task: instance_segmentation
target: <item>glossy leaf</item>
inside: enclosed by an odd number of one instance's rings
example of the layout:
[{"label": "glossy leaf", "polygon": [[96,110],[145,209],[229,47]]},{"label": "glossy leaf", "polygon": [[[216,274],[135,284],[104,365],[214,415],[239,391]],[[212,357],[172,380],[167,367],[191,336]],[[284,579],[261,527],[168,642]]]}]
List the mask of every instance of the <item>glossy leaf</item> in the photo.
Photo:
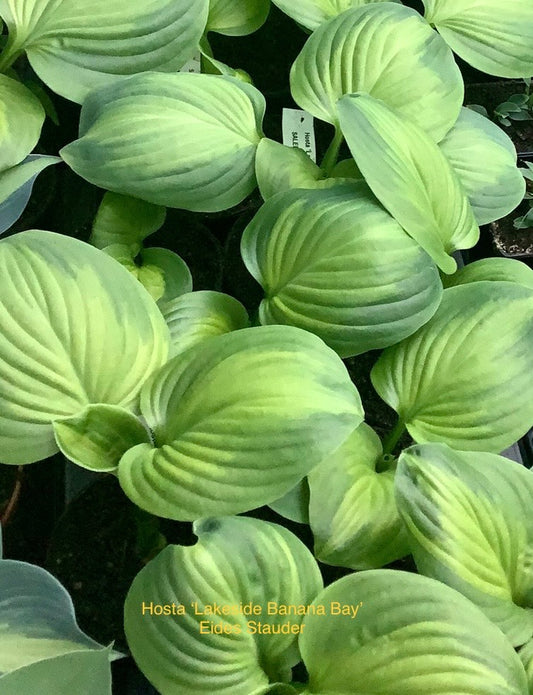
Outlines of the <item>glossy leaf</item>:
[{"label": "glossy leaf", "polygon": [[89,242],[100,249],[116,244],[129,246],[134,255],[138,253],[144,239],[159,229],[165,221],[166,211],[163,207],[154,205],[138,199],[110,192],[106,192],[98,209],[93,225]]},{"label": "glossy leaf", "polygon": [[476,282],[446,289],[440,306],[431,320],[411,337],[383,352],[372,371],[372,382],[379,395],[397,412],[416,442],[441,441],[459,450],[476,450],[499,453],[526,433],[533,420],[533,373],[530,367],[530,359],[533,346],[533,291],[516,283],[496,282]]},{"label": "glossy leaf", "polygon": [[172,350],[176,354],[208,338],[244,328],[250,324],[247,312],[241,303],[232,297],[223,293],[205,290],[184,294],[169,302],[161,309],[170,331]]},{"label": "glossy leaf", "polygon": [[172,359],[144,385],[141,397],[141,411],[154,436],[154,446],[140,445],[129,450],[120,461],[118,472],[123,491],[140,507],[160,516],[181,520],[192,520],[215,514],[239,513],[273,501],[287,492],[316,465],[342,443],[364,417],[360,399],[341,360],[315,336],[291,327],[274,326],[249,328],[211,338]]},{"label": "glossy leaf", "polygon": [[452,275],[443,277],[444,286],[448,287],[482,281],[504,281],[513,282],[526,287],[533,289],[533,270],[524,263],[515,259],[496,257],[492,257],[479,260],[468,264]]},{"label": "glossy leaf", "polygon": [[[381,2],[384,0],[299,0],[297,3],[290,0],[273,0],[273,3],[302,26],[312,31],[328,20],[333,18],[345,11],[352,8],[358,7],[375,2]],[[401,0],[389,0],[400,4]]]},{"label": "glossy leaf", "polygon": [[504,3],[499,0],[486,0],[474,3],[470,0],[423,0],[425,8],[425,18],[435,27],[450,46],[461,58],[479,70],[489,74],[507,78],[530,77],[533,73],[533,7],[530,0],[508,0]]},{"label": "glossy leaf", "polygon": [[343,357],[394,344],[413,332],[430,318],[438,306],[442,292],[437,270],[429,257],[379,205],[364,183],[336,185],[325,190],[287,191],[268,200],[245,230],[240,251],[248,270],[264,288],[266,297],[261,304],[259,314],[261,323],[296,325],[318,335]]},{"label": "glossy leaf", "polygon": [[[281,526],[245,517],[227,517],[202,521],[194,524],[199,543],[191,547],[168,546],[137,575],[127,596],[125,606],[125,627],[127,640],[137,664],[159,691],[179,695],[247,695],[251,693],[286,692],[283,687],[270,690],[269,682],[290,681],[290,668],[299,661],[297,641],[302,615],[269,614],[269,606],[309,605],[322,587],[321,575],[314,558],[300,540]],[[290,634],[254,634],[252,626],[260,622],[275,627],[286,624]],[[149,610],[151,605],[183,606],[184,614],[151,616]],[[240,605],[256,610],[252,615],[239,613]],[[208,614],[215,604],[227,615]]]},{"label": "glossy leaf", "polygon": [[20,163],[33,149],[38,142],[42,126],[45,119],[45,112],[40,102],[27,87],[14,79],[0,73],[0,171],[10,168]]},{"label": "glossy leaf", "polygon": [[450,256],[455,250],[473,247],[479,238],[479,231],[470,205],[457,176],[439,148],[423,130],[391,109],[384,103],[365,94],[346,96],[338,104],[341,126],[355,161],[373,192],[388,211],[433,259],[444,273],[453,273],[457,262]]},{"label": "glossy leaf", "polygon": [[0,0],[0,13],[10,30],[6,56],[15,56],[24,51],[37,75],[58,94],[81,104],[90,90],[111,83],[118,85],[123,76],[149,71],[175,72],[193,56],[205,28],[209,4],[208,0],[115,0],[111,4],[106,0],[85,0],[82,8],[77,0]]},{"label": "glossy leaf", "polygon": [[21,216],[30,198],[35,180],[41,171],[51,165],[61,162],[61,158],[43,155],[29,155],[20,163],[10,168],[0,172],[0,234],[9,229]]},{"label": "glossy leaf", "polygon": [[423,695],[449,695],[459,693],[467,695],[527,695],[528,689],[524,670],[510,643],[496,626],[489,621],[481,610],[456,591],[432,579],[411,573],[388,570],[372,570],[349,575],[329,586],[316,597],[314,604],[330,607],[335,603],[358,609],[355,619],[350,615],[306,616],[299,647],[310,676],[307,695],[365,695],[369,693]]},{"label": "glossy leaf", "polygon": [[256,186],[254,167],[256,147],[262,137],[261,126],[265,106],[264,97],[253,87],[230,77],[184,73],[169,75],[152,73],[138,75],[92,93],[83,105],[80,124],[80,138],[62,149],[60,154],[74,171],[95,185],[161,205],[196,211],[210,212],[224,210],[242,201]]},{"label": "glossy leaf", "polygon": [[530,559],[533,548],[533,524],[529,514],[533,501],[533,473],[517,463],[498,455],[478,452],[457,452],[442,444],[426,444],[410,447],[401,454],[396,477],[396,488],[399,509],[408,531],[411,548],[419,571],[423,574],[440,580],[459,591],[481,608],[493,622],[499,626],[516,647],[533,637],[533,576]]},{"label": "glossy leaf", "polygon": [[486,118],[470,109],[463,108],[456,123],[439,145],[455,170],[472,206],[475,218],[479,225],[484,225],[506,216],[516,208],[523,199],[525,191],[525,181],[516,164],[516,151],[513,143],[503,130]]},{"label": "glossy leaf", "polygon": [[387,464],[383,460],[383,451],[379,437],[366,423],[362,423],[333,455],[327,458],[309,474],[310,500],[309,515],[315,543],[315,557],[328,564],[356,569],[366,569],[383,566],[410,553],[407,539],[394,497],[394,475],[393,458]]},{"label": "glossy leaf", "polygon": [[51,421],[77,414],[91,403],[104,403],[130,408],[134,407],[143,381],[167,359],[169,341],[168,330],[156,305],[126,270],[102,252],[75,239],[53,233],[33,230],[14,235],[0,242],[0,380],[11,385],[0,394],[0,456],[3,463],[23,464],[43,459],[57,451]]},{"label": "glossy leaf", "polygon": [[298,105],[320,119],[338,125],[337,101],[344,95],[359,92],[366,92],[383,101],[429,133],[437,143],[456,122],[462,103],[464,90],[461,75],[451,52],[442,39],[416,11],[398,4],[377,2],[347,11],[319,27],[307,41],[291,70],[291,92]]},{"label": "glossy leaf", "polygon": [[230,36],[241,36],[253,33],[263,25],[267,18],[270,8],[270,0],[225,0],[209,0],[209,13],[206,30],[212,31]]},{"label": "glossy leaf", "polygon": [[82,412],[71,417],[53,422],[54,434],[59,448],[66,457],[77,464],[90,470],[105,472],[115,470],[122,455],[130,448],[141,443],[151,443],[148,431],[135,415],[121,407],[101,404],[87,406]]}]

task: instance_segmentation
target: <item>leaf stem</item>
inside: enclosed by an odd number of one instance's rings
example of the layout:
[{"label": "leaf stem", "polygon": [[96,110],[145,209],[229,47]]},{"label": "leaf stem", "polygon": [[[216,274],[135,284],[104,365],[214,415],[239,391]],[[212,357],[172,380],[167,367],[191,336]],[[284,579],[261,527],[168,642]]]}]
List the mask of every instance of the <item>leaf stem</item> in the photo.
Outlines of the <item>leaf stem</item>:
[{"label": "leaf stem", "polygon": [[337,127],[332,140],[325,154],[320,166],[325,172],[327,177],[330,175],[337,162],[341,145],[344,139],[344,137],[340,129]]},{"label": "leaf stem", "polygon": [[405,431],[405,424],[401,418],[399,418],[396,424],[389,434],[386,437],[383,442],[383,454],[384,456],[392,454],[401,437]]},{"label": "leaf stem", "polygon": [[20,56],[24,52],[24,48],[16,48],[13,43],[8,42],[0,54],[0,73],[5,74],[13,64]]},{"label": "leaf stem", "polygon": [[15,484],[9,500],[6,505],[0,518],[0,525],[4,527],[9,523],[13,514],[16,509],[22,488],[23,466],[18,466]]}]

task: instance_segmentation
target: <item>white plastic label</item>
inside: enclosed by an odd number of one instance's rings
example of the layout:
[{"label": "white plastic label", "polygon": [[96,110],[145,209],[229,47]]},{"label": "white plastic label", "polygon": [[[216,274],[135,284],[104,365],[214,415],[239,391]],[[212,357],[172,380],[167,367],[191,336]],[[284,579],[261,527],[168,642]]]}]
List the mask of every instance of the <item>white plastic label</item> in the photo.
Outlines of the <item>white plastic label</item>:
[{"label": "white plastic label", "polygon": [[201,73],[201,54],[199,49],[190,60],[182,66],[182,68],[178,71],[182,72],[195,73]]},{"label": "white plastic label", "polygon": [[314,127],[314,119],[312,115],[304,110],[285,108],[283,110],[282,124],[283,144],[292,147],[296,147],[304,150],[313,161],[316,162],[316,145]]}]

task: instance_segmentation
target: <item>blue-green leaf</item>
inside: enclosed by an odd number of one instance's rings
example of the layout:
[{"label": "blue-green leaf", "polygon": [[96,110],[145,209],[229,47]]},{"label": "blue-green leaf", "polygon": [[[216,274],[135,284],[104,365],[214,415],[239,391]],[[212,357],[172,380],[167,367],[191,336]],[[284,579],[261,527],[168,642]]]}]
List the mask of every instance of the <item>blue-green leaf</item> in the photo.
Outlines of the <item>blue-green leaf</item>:
[{"label": "blue-green leaf", "polygon": [[[333,18],[345,11],[352,8],[360,7],[367,4],[375,2],[381,2],[384,0],[298,0],[298,2],[291,2],[291,0],[273,0],[275,5],[301,25],[312,31],[328,20]],[[393,2],[401,3],[401,0],[389,0]]]},{"label": "blue-green leaf", "polygon": [[[440,695],[527,695],[528,691],[525,671],[519,658],[504,635],[477,607],[456,591],[435,580],[411,573],[388,570],[370,570],[350,575],[332,584],[318,595],[313,605],[322,605],[329,612],[325,615],[311,614],[305,618],[300,644],[302,656],[309,673],[309,683],[305,695]],[[347,610],[346,614],[340,613],[342,606]]]},{"label": "blue-green leaf", "polygon": [[431,317],[440,302],[442,287],[436,266],[418,244],[408,237],[395,220],[380,206],[364,183],[336,184],[324,190],[297,190],[281,193],[267,200],[245,231],[240,250],[247,268],[263,287],[266,295],[260,306],[259,315],[262,324],[290,324],[315,333],[343,357],[394,344],[415,331]]},{"label": "blue-green leaf", "polygon": [[436,142],[443,138],[457,120],[463,99],[464,88],[460,72],[447,45],[417,12],[401,5],[388,2],[377,2],[354,8],[323,24],[311,35],[291,69],[291,91],[296,102],[303,108],[322,120],[338,125],[337,101],[344,95],[359,92],[366,92],[383,101],[420,127],[426,130]]},{"label": "blue-green leaf", "polygon": [[530,559],[533,552],[533,522],[529,513],[533,502],[533,473],[517,463],[498,455],[481,452],[457,452],[442,443],[411,446],[401,454],[396,477],[396,486],[398,505],[408,531],[411,548],[419,571],[452,586],[480,607],[494,623],[498,625],[516,647],[533,637],[533,573]]},{"label": "blue-green leaf", "polygon": [[341,447],[312,471],[308,477],[310,490],[310,500],[309,515],[315,543],[315,557],[328,564],[356,569],[368,569],[382,566],[409,554],[406,534],[394,498],[394,475],[393,460],[385,464],[383,460],[383,451],[379,437],[366,423],[362,423]]},{"label": "blue-green leaf", "polygon": [[525,191],[525,181],[516,164],[516,152],[513,142],[499,127],[483,116],[467,108],[463,108],[456,123],[439,145],[456,172],[472,206],[475,218],[479,225],[484,225],[506,216],[516,208],[523,199]]},{"label": "blue-green leaf", "polygon": [[240,36],[253,33],[263,25],[267,18],[270,8],[270,0],[225,0],[209,0],[209,13],[206,31],[212,31],[230,36]]},{"label": "blue-green leaf", "polygon": [[459,285],[445,290],[441,305],[431,320],[411,337],[384,351],[372,371],[372,381],[379,395],[398,413],[414,440],[421,443],[435,441],[444,442],[457,449],[499,453],[526,433],[533,422],[533,371],[530,366],[533,347],[533,290],[515,283],[500,281],[483,281]]},{"label": "blue-green leaf", "polygon": [[355,94],[342,98],[337,105],[341,127],[356,162],[373,192],[384,206],[398,221],[406,232],[415,239],[445,273],[453,273],[457,262],[450,256],[455,250],[473,247],[479,238],[479,231],[468,199],[457,175],[440,149],[423,130],[409,119],[392,109],[383,102],[364,94]]},{"label": "blue-green leaf", "polygon": [[83,105],[80,124],[80,138],[62,149],[60,154],[74,171],[94,184],[122,194],[134,196],[155,204],[197,211],[210,212],[224,210],[242,201],[255,187],[255,151],[262,136],[261,125],[265,107],[264,99],[260,92],[250,85],[231,77],[183,73],[168,75],[161,73],[145,73],[123,80],[119,83],[91,93]]},{"label": "blue-green leaf", "polygon": [[0,73],[0,171],[10,168],[18,164],[31,152],[38,141],[45,116],[44,110],[39,100],[29,89],[19,82]]},{"label": "blue-green leaf", "polygon": [[[285,606],[308,606],[322,587],[320,572],[312,555],[298,538],[280,526],[245,517],[227,517],[196,522],[194,529],[200,540],[192,547],[168,546],[138,574],[128,594],[125,605],[125,627],[128,643],[140,668],[160,692],[176,695],[240,695],[293,692],[292,688],[269,684],[290,680],[292,666],[300,660],[297,644],[303,613],[287,615]],[[259,625],[268,625],[269,632],[261,632]],[[168,613],[150,612],[163,610],[166,605]],[[244,614],[240,606],[247,607]]]},{"label": "blue-green leaf", "polygon": [[70,100],[82,103],[90,90],[110,83],[119,84],[123,76],[148,71],[176,72],[194,55],[206,25],[210,0],[131,0],[84,0],[82,5],[76,0],[0,0],[0,13],[9,28],[9,39],[4,60],[12,59],[24,51],[37,75],[53,90]]},{"label": "blue-green leaf", "polygon": [[208,338],[244,328],[249,325],[248,315],[242,304],[232,297],[223,293],[205,290],[184,294],[162,305],[162,312],[169,328],[173,353],[176,354]]},{"label": "blue-green leaf", "polygon": [[157,515],[180,520],[192,520],[215,514],[237,513],[269,503],[286,493],[316,465],[339,446],[364,418],[360,399],[341,360],[316,337],[299,329],[283,326],[270,326],[243,329],[211,338],[176,356],[146,383],[141,394],[141,411],[154,436],[154,445],[142,444],[130,449],[120,460],[118,474],[123,490],[139,506]]},{"label": "blue-green leaf", "polygon": [[0,393],[0,461],[19,465],[40,460],[58,451],[51,422],[77,414],[90,404],[104,403],[134,410],[143,381],[167,360],[169,345],[168,329],[156,305],[133,277],[115,261],[94,247],[72,238],[48,232],[33,230],[14,235],[0,242],[0,381],[11,385]]},{"label": "blue-green leaf", "polygon": [[479,70],[489,74],[507,78],[530,77],[533,73],[533,6],[530,0],[484,0],[480,3],[469,0],[423,0],[425,8],[425,18],[435,27],[450,46],[459,56]]},{"label": "blue-green leaf", "polygon": [[30,198],[35,180],[41,171],[51,165],[61,162],[61,158],[43,155],[29,155],[22,162],[10,168],[0,172],[0,235],[12,226],[22,214]]}]

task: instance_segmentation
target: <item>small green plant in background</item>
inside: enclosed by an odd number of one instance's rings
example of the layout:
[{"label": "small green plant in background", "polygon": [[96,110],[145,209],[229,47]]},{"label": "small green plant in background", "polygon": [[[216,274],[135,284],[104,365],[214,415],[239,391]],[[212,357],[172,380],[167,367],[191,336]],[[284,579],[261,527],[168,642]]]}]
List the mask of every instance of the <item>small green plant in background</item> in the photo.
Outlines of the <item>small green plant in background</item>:
[{"label": "small green plant in background", "polygon": [[497,106],[494,111],[495,116],[500,123],[507,127],[511,125],[511,121],[524,121],[533,120],[533,95],[531,92],[531,82],[532,78],[522,78],[525,85],[524,92],[511,95],[508,99]]}]

